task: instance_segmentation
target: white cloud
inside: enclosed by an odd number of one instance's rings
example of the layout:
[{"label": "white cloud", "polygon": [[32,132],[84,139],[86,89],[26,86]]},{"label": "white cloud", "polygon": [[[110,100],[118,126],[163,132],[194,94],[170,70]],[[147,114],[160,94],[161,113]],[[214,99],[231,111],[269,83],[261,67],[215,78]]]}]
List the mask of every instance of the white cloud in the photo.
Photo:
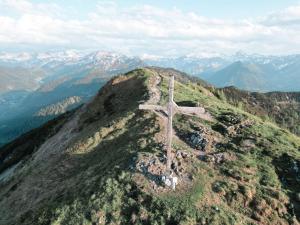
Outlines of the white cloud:
[{"label": "white cloud", "polygon": [[278,12],[270,13],[267,17],[263,18],[262,22],[267,25],[274,26],[280,26],[295,25],[300,26],[300,5],[295,5],[297,6],[292,6],[282,10]]},{"label": "white cloud", "polygon": [[2,0],[1,2],[1,6],[7,8],[5,9],[10,9],[15,10],[21,13],[25,13],[30,12],[33,10],[33,6],[29,1],[23,0]]},{"label": "white cloud", "polygon": [[18,45],[59,47],[86,48],[94,48],[118,51],[129,54],[151,54],[155,55],[186,54],[199,51],[228,53],[240,50],[263,53],[294,53],[300,50],[300,6],[293,6],[278,12],[274,12],[264,17],[238,21],[215,19],[207,18],[192,12],[183,12],[177,9],[165,10],[148,5],[123,8],[113,2],[100,2],[94,11],[89,13],[85,19],[76,19],[64,18],[64,9],[54,4],[34,4],[25,0],[0,0],[0,6],[14,12],[18,16],[0,16],[0,47],[8,45],[17,47]]},{"label": "white cloud", "polygon": [[50,15],[57,16],[62,13],[62,8],[58,5],[54,3],[40,3],[34,4],[27,0],[0,0],[0,7],[5,11],[10,11],[10,12],[14,11],[21,14],[31,14]]}]

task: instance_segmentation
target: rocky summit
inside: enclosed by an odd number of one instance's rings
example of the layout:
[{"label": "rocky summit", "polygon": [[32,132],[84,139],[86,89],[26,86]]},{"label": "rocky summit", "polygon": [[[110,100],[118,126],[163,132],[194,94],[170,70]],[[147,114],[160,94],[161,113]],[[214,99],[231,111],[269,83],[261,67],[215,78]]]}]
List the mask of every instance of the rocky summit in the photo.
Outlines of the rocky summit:
[{"label": "rocky summit", "polygon": [[[221,95],[219,90],[175,70],[150,67],[135,70],[111,79],[89,103],[67,112],[0,148],[0,225],[28,225],[37,224],[66,225],[83,224],[87,225],[114,224],[188,224],[219,224],[248,225],[264,224],[297,225],[300,220],[300,137],[274,123],[233,104]],[[150,101],[155,104],[165,105],[168,99],[168,82],[170,74],[175,75],[174,101],[180,106],[202,106],[213,116],[213,121],[206,121],[194,116],[176,114],[173,119],[172,173],[177,179],[176,190],[170,188],[163,180],[166,168],[166,130],[163,119],[151,111],[143,111],[138,109],[139,104]]]}]

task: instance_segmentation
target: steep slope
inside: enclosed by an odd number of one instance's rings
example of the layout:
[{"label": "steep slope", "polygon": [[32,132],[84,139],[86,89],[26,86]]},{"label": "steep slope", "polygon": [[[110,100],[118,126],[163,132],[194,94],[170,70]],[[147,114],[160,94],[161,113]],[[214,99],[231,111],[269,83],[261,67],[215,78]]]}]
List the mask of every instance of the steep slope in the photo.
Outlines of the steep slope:
[{"label": "steep slope", "polygon": [[[192,82],[185,76],[177,71],[154,68],[145,68],[114,78],[103,87],[91,102],[68,114],[64,114],[60,118],[0,149],[0,224],[186,224],[299,224],[300,214],[300,172],[300,139],[289,132],[231,105],[217,97],[199,82]],[[160,178],[165,168],[163,150],[165,129],[160,118],[153,113],[138,110],[138,104],[146,101],[163,104],[167,100],[168,78],[169,73],[175,73],[175,101],[180,105],[203,105],[215,118],[215,122],[205,122],[195,117],[176,115],[174,119],[173,158],[172,169],[179,179],[179,183],[175,192],[163,186]]]}]

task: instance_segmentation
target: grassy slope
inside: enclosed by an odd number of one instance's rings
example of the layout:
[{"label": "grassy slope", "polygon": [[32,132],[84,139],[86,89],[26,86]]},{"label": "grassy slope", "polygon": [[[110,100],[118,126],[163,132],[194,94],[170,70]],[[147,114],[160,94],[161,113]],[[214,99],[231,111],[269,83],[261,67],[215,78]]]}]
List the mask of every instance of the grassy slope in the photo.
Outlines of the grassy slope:
[{"label": "grassy slope", "polygon": [[249,92],[240,90],[232,87],[227,87],[229,88],[216,89],[215,92],[218,92],[225,96],[227,101],[236,106],[242,108],[246,111],[256,115],[264,119],[272,120],[280,126],[284,128],[288,129],[292,132],[298,135],[300,134],[300,104],[299,102],[300,98],[300,94],[296,92],[271,92],[267,93]]},{"label": "grassy slope", "polygon": [[[148,98],[146,86],[157,70],[144,69],[132,72],[111,82],[102,89],[99,94],[80,117],[78,130],[78,134],[67,147],[64,153],[33,169],[29,161],[25,162],[23,167],[13,179],[0,185],[0,224],[136,224],[237,224],[298,224],[294,216],[295,212],[299,221],[299,204],[295,200],[295,196],[300,187],[299,180],[290,168],[294,161],[300,165],[300,139],[288,132],[243,111],[210,94],[203,86],[183,80],[175,83],[175,101],[191,104],[203,104],[216,119],[216,123],[207,123],[196,118],[177,115],[174,121],[175,130],[184,133],[191,131],[203,124],[216,139],[218,143],[217,147],[211,149],[209,153],[222,152],[229,155],[230,159],[221,164],[214,164],[202,161],[195,157],[183,162],[185,171],[189,178],[186,182],[180,182],[177,192],[165,191],[157,192],[151,188],[150,181],[142,174],[132,168],[138,160],[161,153],[161,146],[156,136],[164,132],[160,120],[152,113],[142,112],[137,109],[140,100]],[[254,124],[230,135],[218,128],[228,113],[245,120],[250,119]],[[183,139],[174,138],[174,149],[187,151],[194,155],[194,151]],[[166,102],[167,80],[164,76],[160,85],[162,93],[161,103]],[[251,139],[254,143],[250,149],[242,145],[244,139]],[[159,71],[163,75],[169,71]],[[290,207],[292,202],[295,210]]]}]

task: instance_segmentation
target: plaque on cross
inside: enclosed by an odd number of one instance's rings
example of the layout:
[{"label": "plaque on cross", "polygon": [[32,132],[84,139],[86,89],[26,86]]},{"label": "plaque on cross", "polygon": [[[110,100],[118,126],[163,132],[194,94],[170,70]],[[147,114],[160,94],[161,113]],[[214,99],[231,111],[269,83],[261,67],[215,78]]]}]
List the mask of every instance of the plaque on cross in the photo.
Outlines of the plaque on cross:
[{"label": "plaque on cross", "polygon": [[171,154],[172,144],[172,137],[173,129],[172,124],[173,116],[177,113],[178,113],[197,116],[205,120],[212,121],[212,118],[210,114],[202,107],[187,107],[179,106],[173,101],[174,89],[174,75],[171,75],[169,81],[169,100],[166,106],[154,105],[145,104],[139,105],[139,109],[144,110],[151,110],[155,112],[160,116],[162,116],[165,120],[167,124],[167,141],[166,145],[167,149],[167,173],[171,173],[171,166],[172,158]]}]

